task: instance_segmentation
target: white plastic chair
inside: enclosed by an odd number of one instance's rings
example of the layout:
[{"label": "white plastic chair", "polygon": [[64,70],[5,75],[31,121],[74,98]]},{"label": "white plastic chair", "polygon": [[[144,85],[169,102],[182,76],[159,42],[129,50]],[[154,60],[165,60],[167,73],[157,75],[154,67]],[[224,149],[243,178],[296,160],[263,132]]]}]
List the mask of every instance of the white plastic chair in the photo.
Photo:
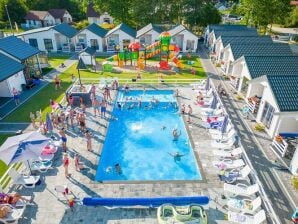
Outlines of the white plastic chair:
[{"label": "white plastic chair", "polygon": [[233,211],[246,213],[253,214],[261,207],[262,201],[260,196],[254,199],[253,200],[244,198],[245,199],[236,198],[232,198],[228,199],[227,204],[229,210]]},{"label": "white plastic chair", "polygon": [[229,211],[228,214],[228,221],[236,223],[247,224],[259,224],[263,223],[266,219],[266,215],[264,210],[260,210],[257,214],[253,215],[246,214],[233,212]]},{"label": "white plastic chair", "polygon": [[232,148],[235,142],[235,137],[231,137],[233,138],[227,139],[229,140],[225,142],[221,142],[213,141],[211,144],[211,146],[218,149],[228,149]]},{"label": "white plastic chair", "polygon": [[229,141],[231,139],[235,138],[237,135],[236,131],[234,130],[236,129],[231,129],[230,131],[226,133],[221,135],[222,136],[218,135],[211,135],[212,138],[218,142],[223,142],[221,143]]},{"label": "white plastic chair", "polygon": [[214,161],[212,162],[213,166],[217,167],[215,168],[224,169],[233,169],[240,168],[244,166],[245,166],[245,164],[243,160],[241,159],[231,160],[233,159],[222,159],[224,160]]},{"label": "white plastic chair", "polygon": [[37,184],[40,179],[40,176],[28,176],[19,174],[17,171],[12,168],[8,171],[9,176],[12,178],[13,182],[13,184],[17,185],[21,185],[25,187],[26,188],[34,188],[36,184]]},{"label": "white plastic chair", "polygon": [[211,108],[209,108],[213,110],[211,110],[210,111],[206,110],[201,111],[201,117],[202,119],[206,117],[213,116],[221,116],[219,115],[223,114],[223,110],[222,108],[216,109],[214,110]]},{"label": "white plastic chair", "polygon": [[231,194],[237,196],[245,196],[250,197],[252,196],[259,191],[259,186],[258,184],[250,185],[240,184],[240,183],[236,185],[229,184],[225,183],[224,186],[224,191],[229,194]]},{"label": "white plastic chair", "polygon": [[5,205],[9,207],[10,208],[10,212],[8,213],[6,217],[2,218],[0,218],[0,222],[4,223],[5,224],[13,223],[17,223],[17,222],[22,216],[24,212],[25,208],[25,206],[24,206],[20,208],[16,208],[9,204],[3,204],[1,205]]},{"label": "white plastic chair", "polygon": [[243,152],[241,147],[239,147],[234,149],[233,149],[229,151],[221,150],[213,150],[213,154],[217,156],[224,157],[229,157],[236,158],[240,156]]}]

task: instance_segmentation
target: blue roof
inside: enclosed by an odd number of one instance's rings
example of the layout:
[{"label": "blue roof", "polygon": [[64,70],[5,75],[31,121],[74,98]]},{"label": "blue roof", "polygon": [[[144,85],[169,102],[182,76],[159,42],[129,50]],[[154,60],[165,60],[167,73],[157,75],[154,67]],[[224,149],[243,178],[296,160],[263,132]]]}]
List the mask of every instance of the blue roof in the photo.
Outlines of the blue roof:
[{"label": "blue roof", "polygon": [[67,37],[70,38],[74,37],[77,33],[78,31],[73,27],[66,23],[62,23],[60,24],[59,24],[53,27],[53,29]]},{"label": "blue roof", "polygon": [[24,69],[24,65],[14,60],[9,57],[2,54],[0,54],[0,82],[4,80],[5,80],[11,76]]},{"label": "blue roof", "polygon": [[267,76],[268,81],[274,95],[276,99],[278,105],[281,112],[291,112],[298,111],[298,72],[297,75],[271,75]]},{"label": "blue roof", "polygon": [[0,40],[0,50],[1,50],[17,59],[22,61],[30,57],[39,53],[40,51],[37,49],[31,46],[25,42],[18,38],[14,36],[10,36]]},{"label": "blue roof", "polygon": [[107,32],[109,33],[106,34],[106,37],[114,33],[115,31],[120,30],[121,30],[134,38],[136,37],[136,31],[127,25],[123,23],[120,24],[111,30]]},{"label": "blue roof", "polygon": [[94,23],[91,24],[84,29],[86,29],[95,34],[98,36],[99,36],[103,38],[105,36],[108,31],[105,29],[101,27]]},{"label": "blue roof", "polygon": [[245,28],[247,29],[237,30],[214,30],[215,37],[218,38],[220,36],[258,36],[257,30],[254,28]]},{"label": "blue roof", "polygon": [[229,36],[222,36],[220,37],[222,41],[224,47],[229,44],[236,43],[234,44],[243,43],[253,43],[251,44],[258,43],[273,43],[272,38],[269,36],[248,36],[244,37],[234,36],[233,37]]},{"label": "blue roof", "polygon": [[247,66],[252,79],[259,77],[263,75],[274,75],[279,74],[298,75],[298,56],[244,56],[245,60]]},{"label": "blue roof", "polygon": [[161,33],[162,31],[162,29],[151,23],[149,23],[149,24],[137,31],[136,37],[138,38],[139,37],[147,33],[152,30],[156,31],[157,33]]},{"label": "blue roof", "polygon": [[242,43],[236,44],[232,43],[234,44],[230,44],[231,49],[235,60],[241,57],[242,56],[293,56],[293,52],[288,44],[278,43]]},{"label": "blue roof", "polygon": [[242,30],[247,29],[247,26],[243,25],[238,25],[222,24],[211,24],[209,25],[208,25],[207,29],[211,32],[213,30]]}]

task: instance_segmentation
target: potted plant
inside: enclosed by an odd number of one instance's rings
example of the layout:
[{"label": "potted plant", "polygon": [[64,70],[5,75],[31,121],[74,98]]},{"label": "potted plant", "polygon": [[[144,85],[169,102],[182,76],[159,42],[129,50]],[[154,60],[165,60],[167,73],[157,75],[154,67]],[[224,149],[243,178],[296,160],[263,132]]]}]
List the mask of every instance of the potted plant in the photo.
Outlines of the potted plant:
[{"label": "potted plant", "polygon": [[292,184],[297,191],[298,189],[298,176],[293,176],[292,179]]},{"label": "potted plant", "polygon": [[259,123],[258,122],[255,126],[255,130],[261,132],[265,130],[265,126],[263,124]]},{"label": "potted plant", "polygon": [[242,96],[238,94],[235,96],[235,99],[238,101],[240,101],[244,99],[243,96]]},{"label": "potted plant", "polygon": [[277,135],[276,137],[275,135],[275,140],[280,143],[283,141],[283,137],[279,135]]}]

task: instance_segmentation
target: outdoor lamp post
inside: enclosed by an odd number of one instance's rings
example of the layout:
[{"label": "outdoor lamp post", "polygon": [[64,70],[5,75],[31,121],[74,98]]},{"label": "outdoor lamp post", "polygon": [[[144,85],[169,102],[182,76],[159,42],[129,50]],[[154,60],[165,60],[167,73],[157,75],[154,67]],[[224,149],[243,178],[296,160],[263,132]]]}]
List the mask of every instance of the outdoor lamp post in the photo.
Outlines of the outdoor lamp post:
[{"label": "outdoor lamp post", "polygon": [[79,82],[80,86],[82,83],[81,82],[80,69],[87,69],[87,68],[81,57],[80,56],[79,61],[77,67],[79,78]]}]

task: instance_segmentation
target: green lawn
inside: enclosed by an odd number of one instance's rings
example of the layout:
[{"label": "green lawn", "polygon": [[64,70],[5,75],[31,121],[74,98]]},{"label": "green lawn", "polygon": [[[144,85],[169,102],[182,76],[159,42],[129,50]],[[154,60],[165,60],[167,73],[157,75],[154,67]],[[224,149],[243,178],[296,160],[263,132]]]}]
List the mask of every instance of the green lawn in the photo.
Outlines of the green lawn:
[{"label": "green lawn", "polygon": [[[8,167],[7,165],[0,160],[0,177],[4,174]],[[3,144],[8,137],[13,136],[8,134],[7,134],[4,134],[0,135],[0,146]]]},{"label": "green lawn", "polygon": [[63,62],[71,57],[71,55],[66,55],[54,54],[50,54],[48,55],[48,59],[50,66],[46,68],[42,68],[43,74],[46,74],[55,68],[59,66]]},{"label": "green lawn", "polygon": [[[73,74],[78,78],[78,74],[76,68],[76,64],[70,67],[70,68],[60,75],[62,82],[62,89],[56,91],[54,88],[54,83],[51,83],[34,96],[27,102],[3,120],[6,122],[30,122],[29,115],[31,111],[34,112],[40,110],[42,111],[43,118],[45,118],[46,112],[52,112],[49,104],[49,100],[52,99],[57,102],[61,101],[65,94],[64,94],[67,89],[71,84],[71,74]],[[188,59],[182,59],[182,61],[185,65],[185,67],[180,73],[168,75],[163,75],[163,79],[166,81],[168,79],[184,79],[205,78],[206,76],[201,64],[200,59],[194,57],[190,60],[196,61],[193,66],[185,64]],[[131,79],[136,77],[136,74],[128,73],[96,72],[91,72],[87,70],[80,72],[82,80],[84,81],[84,78],[93,78],[98,81],[101,78],[112,77],[116,77],[126,79]],[[156,79],[157,83],[160,75],[160,73],[156,73],[142,72],[142,79]],[[192,67],[196,70],[196,74],[194,75],[190,73],[190,68]]]}]

